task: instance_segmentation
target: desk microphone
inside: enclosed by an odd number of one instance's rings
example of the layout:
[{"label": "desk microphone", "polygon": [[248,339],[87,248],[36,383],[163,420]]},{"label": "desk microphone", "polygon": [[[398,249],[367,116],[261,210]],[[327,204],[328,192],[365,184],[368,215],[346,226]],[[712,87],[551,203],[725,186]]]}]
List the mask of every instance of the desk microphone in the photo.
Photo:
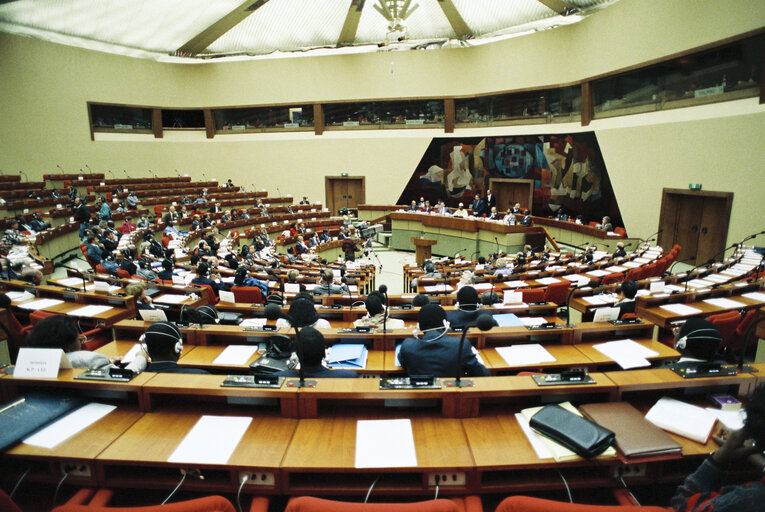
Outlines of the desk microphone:
[{"label": "desk microphone", "polygon": [[130,178],[129,174],[127,172],[124,168],[123,171],[124,174],[125,172],[125,176],[128,178]]},{"label": "desk microphone", "polygon": [[88,169],[89,174],[91,174],[92,176],[93,172],[91,168],[90,168],[88,164],[85,164],[85,168]]},{"label": "desk microphone", "polygon": [[65,173],[64,169],[59,165],[61,164],[56,164],[56,166],[60,171],[61,169],[62,173]]},{"label": "desk microphone", "polygon": [[702,267],[714,264],[716,258],[710,258],[710,259],[701,264],[694,267],[687,273],[685,280],[685,285],[683,293],[687,293],[688,287],[688,283],[690,280],[694,271]]},{"label": "desk microphone", "polygon": [[307,387],[305,379],[303,357],[302,344],[299,337],[300,333],[294,319],[287,314],[283,312],[281,306],[273,303],[265,305],[264,314],[268,320],[276,320],[279,318],[283,318],[287,320],[294,329],[296,334],[295,342],[295,346],[299,364],[298,374],[299,373],[299,387]]},{"label": "desk microphone", "polygon": [[385,299],[385,307],[383,321],[383,333],[387,333],[387,319],[388,315],[389,303],[387,291],[388,291],[387,285],[381,284],[379,288],[379,292],[383,294]]},{"label": "desk microphone", "polygon": [[462,252],[466,251],[466,248],[465,248],[458,250],[455,254],[453,258],[454,259],[456,259],[460,254]]},{"label": "desk microphone", "polygon": [[80,276],[83,281],[83,292],[86,292],[86,279],[85,275],[81,270],[74,267],[69,266],[59,262],[54,264],[54,268],[64,268],[72,271],[76,273]]},{"label": "desk microphone", "polygon": [[495,236],[494,238],[496,246],[496,253],[499,254],[499,248],[498,237]]},{"label": "desk microphone", "polygon": [[19,171],[19,174],[25,176],[27,183],[29,183],[29,179],[27,174],[23,171]]},{"label": "desk microphone", "polygon": [[490,313],[485,312],[485,313],[479,315],[475,322],[468,323],[463,326],[460,341],[458,348],[458,356],[457,361],[456,376],[454,384],[456,388],[463,387],[468,387],[473,385],[473,380],[462,380],[463,349],[466,337],[467,330],[473,326],[477,326],[482,331],[489,331],[494,325],[494,321]]}]

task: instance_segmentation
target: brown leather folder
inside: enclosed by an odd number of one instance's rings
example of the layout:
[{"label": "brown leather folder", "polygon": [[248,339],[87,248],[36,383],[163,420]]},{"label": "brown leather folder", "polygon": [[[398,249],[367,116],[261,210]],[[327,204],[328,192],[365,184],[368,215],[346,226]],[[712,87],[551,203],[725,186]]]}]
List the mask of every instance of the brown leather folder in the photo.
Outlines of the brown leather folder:
[{"label": "brown leather folder", "polygon": [[675,453],[681,451],[681,446],[677,443],[666,433],[645,419],[644,415],[629,403],[625,402],[608,402],[580,405],[579,410],[586,417],[612,431],[616,434],[615,444],[621,453],[626,457],[651,456]]}]

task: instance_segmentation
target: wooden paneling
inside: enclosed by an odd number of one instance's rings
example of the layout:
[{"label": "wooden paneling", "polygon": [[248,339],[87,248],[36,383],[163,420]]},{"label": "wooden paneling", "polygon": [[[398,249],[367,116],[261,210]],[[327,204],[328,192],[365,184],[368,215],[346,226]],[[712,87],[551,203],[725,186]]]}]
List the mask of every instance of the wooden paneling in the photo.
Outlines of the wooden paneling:
[{"label": "wooden paneling", "polygon": [[520,203],[521,207],[531,210],[533,198],[533,180],[519,179],[492,178],[490,181],[490,188],[497,199],[497,207],[498,211],[507,211],[509,203]]},{"label": "wooden paneling", "polygon": [[455,125],[455,103],[454,99],[449,98],[444,100],[444,129],[445,133],[453,133]]},{"label": "wooden paneling", "polygon": [[338,209],[347,208],[357,208],[359,204],[365,203],[365,177],[361,176],[325,176],[325,195],[327,206],[331,212],[336,213]]},{"label": "wooden paneling", "polygon": [[590,82],[583,82],[581,86],[581,126],[588,126],[593,118],[593,106],[591,84]]},{"label": "wooden paneling", "polygon": [[206,134],[206,138],[210,139],[214,138],[215,132],[215,125],[211,109],[204,109],[203,112],[205,127]]},{"label": "wooden paneling", "polygon": [[162,115],[161,109],[154,108],[152,112],[152,126],[155,139],[156,138],[163,138]]},{"label": "wooden paneling", "polygon": [[314,113],[314,125],[315,135],[322,135],[324,130],[324,124],[323,109],[322,105],[317,103],[313,105]]}]

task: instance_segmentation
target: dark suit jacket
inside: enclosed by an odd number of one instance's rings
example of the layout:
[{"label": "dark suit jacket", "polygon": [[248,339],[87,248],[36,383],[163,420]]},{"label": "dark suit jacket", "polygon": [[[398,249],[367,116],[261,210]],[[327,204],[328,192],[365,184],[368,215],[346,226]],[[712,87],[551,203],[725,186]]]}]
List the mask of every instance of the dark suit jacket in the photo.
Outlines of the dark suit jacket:
[{"label": "dark suit jacket", "polygon": [[[441,331],[432,331],[425,334],[422,339],[412,338],[406,338],[402,343],[399,355],[401,366],[407,371],[408,375],[432,375],[438,377],[455,377],[457,372],[457,359],[459,344],[459,339],[441,335]],[[470,343],[466,342],[463,347],[462,366],[462,373],[472,376],[489,376],[490,372],[479,362],[473,353]]]},{"label": "dark suit jacket", "polygon": [[621,319],[625,314],[630,313],[635,313],[635,304],[636,304],[635,300],[628,300],[630,301],[622,302],[619,306],[620,310],[618,318]]},{"label": "dark suit jacket", "polygon": [[161,362],[151,363],[147,366],[146,371],[161,373],[178,373],[201,374],[207,374],[211,373],[203,369],[187,368],[181,368],[176,362],[166,361]]},{"label": "dark suit jacket", "polygon": [[487,207],[487,211],[491,211],[491,207],[496,207],[496,196],[492,194],[493,195],[487,196],[486,195],[485,202]]},{"label": "dark suit jacket", "polygon": [[[453,310],[447,311],[447,320],[449,321],[451,329],[456,330],[461,330],[466,325],[473,322],[478,318],[479,314],[488,314],[491,316],[488,312],[478,309],[474,311]],[[495,319],[494,321],[494,326],[498,325]]]},{"label": "dark suit jacket", "polygon": [[482,216],[486,211],[486,204],[483,199],[475,198],[471,205],[471,210],[475,216]]}]

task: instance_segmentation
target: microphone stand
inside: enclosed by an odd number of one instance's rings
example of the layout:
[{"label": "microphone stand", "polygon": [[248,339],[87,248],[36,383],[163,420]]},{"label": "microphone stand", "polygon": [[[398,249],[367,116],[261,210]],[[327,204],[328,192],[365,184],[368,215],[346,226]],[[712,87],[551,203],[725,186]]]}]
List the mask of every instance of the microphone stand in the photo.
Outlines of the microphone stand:
[{"label": "microphone stand", "polygon": [[471,387],[475,384],[472,379],[462,380],[463,349],[466,337],[467,330],[471,327],[478,326],[481,331],[489,331],[493,326],[493,320],[489,313],[484,313],[477,318],[474,322],[467,323],[462,329],[461,337],[458,347],[458,354],[456,374],[454,382],[454,387],[458,388],[465,387]]},{"label": "microphone stand", "polygon": [[716,261],[713,257],[705,262],[692,268],[687,274],[685,280],[685,285],[683,293],[687,293],[688,287],[688,283],[691,278],[691,274],[697,269],[704,266],[711,265]]},{"label": "microphone stand", "polygon": [[389,303],[387,291],[387,286],[383,284],[379,287],[379,291],[384,294],[385,302],[385,307],[383,321],[383,333],[387,333],[387,325],[388,309]]},{"label": "microphone stand", "polygon": [[64,268],[72,271],[78,273],[81,278],[83,282],[83,290],[81,290],[85,293],[87,292],[86,287],[86,279],[85,275],[81,270],[74,267],[69,266],[62,263],[55,263],[54,267]]}]

